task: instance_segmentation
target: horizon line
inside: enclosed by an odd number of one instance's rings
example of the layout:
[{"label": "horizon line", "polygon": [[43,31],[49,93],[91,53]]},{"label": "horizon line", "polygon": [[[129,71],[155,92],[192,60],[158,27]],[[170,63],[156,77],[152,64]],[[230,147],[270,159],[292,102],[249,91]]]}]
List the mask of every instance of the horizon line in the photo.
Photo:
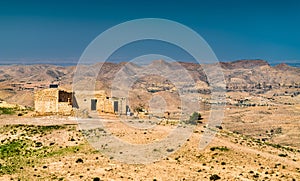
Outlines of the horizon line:
[{"label": "horizon line", "polygon": [[[69,66],[73,66],[78,65],[79,61],[73,62],[75,61],[68,61],[56,62],[50,61],[48,58],[48,61],[38,62],[37,63],[38,60],[33,61],[35,62],[24,62],[24,60],[21,62],[16,62],[18,61],[12,62],[7,62],[9,61],[2,62],[0,59],[0,66],[19,65],[53,65],[66,67]],[[297,60],[292,60],[288,61],[284,60],[280,61],[281,60],[275,61],[269,61],[262,59],[257,58],[255,59],[239,59],[235,60],[219,61],[219,62],[223,63],[227,63],[241,61],[256,61],[258,60],[267,62],[270,66],[275,66],[279,64],[286,64],[293,67],[300,67],[300,62],[295,61]],[[117,64],[126,62],[130,62],[131,61],[110,60],[108,61],[104,61],[94,62],[83,64],[80,65],[92,65],[96,63],[113,63]],[[186,61],[178,60],[175,62],[181,63],[179,62],[186,63],[194,63],[199,64],[197,63],[199,62],[191,61]],[[200,64],[202,64],[202,63],[198,63]],[[54,59],[57,60],[59,59]],[[156,60],[151,60],[154,61]],[[166,61],[168,60],[163,60]]]}]

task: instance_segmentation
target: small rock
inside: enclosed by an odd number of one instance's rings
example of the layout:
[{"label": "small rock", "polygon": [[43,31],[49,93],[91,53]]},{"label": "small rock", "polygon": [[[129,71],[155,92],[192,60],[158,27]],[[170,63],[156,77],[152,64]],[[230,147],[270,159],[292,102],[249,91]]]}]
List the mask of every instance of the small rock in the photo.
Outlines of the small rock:
[{"label": "small rock", "polygon": [[210,180],[214,180],[212,181],[217,180],[221,179],[221,177],[216,174],[214,174],[210,176]]},{"label": "small rock", "polygon": [[83,160],[80,158],[79,157],[76,161],[76,163],[83,163]]},{"label": "small rock", "polygon": [[36,142],[35,145],[35,147],[42,147],[43,144],[40,142]]}]

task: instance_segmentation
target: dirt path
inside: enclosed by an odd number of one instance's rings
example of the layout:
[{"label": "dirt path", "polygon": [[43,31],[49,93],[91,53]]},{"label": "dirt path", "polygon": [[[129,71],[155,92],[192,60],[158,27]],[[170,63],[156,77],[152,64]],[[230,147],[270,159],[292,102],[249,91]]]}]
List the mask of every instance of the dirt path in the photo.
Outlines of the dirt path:
[{"label": "dirt path", "polygon": [[13,125],[17,124],[36,125],[55,125],[72,124],[77,124],[76,119],[71,117],[60,117],[56,116],[38,117],[24,117],[10,116],[8,117],[0,117],[0,125]]}]

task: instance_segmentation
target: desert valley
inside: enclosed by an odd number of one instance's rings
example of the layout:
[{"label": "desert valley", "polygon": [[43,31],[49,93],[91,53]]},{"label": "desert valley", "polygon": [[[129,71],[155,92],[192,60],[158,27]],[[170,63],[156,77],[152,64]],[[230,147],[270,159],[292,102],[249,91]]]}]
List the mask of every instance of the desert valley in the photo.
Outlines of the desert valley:
[{"label": "desert valley", "polygon": [[[225,89],[225,98],[223,102],[215,102],[211,98],[212,91],[205,70],[214,71],[209,64],[201,64],[182,62],[175,63],[162,60],[155,60],[144,67],[131,62],[111,63],[98,63],[94,65],[62,66],[41,64],[27,65],[0,65],[0,180],[273,180],[300,180],[300,68],[281,64],[272,66],[263,60],[243,60],[218,63],[224,73]],[[91,145],[90,137],[96,131],[100,132],[97,139],[105,139],[108,133],[128,143],[138,145],[145,145],[162,140],[167,137],[170,131],[180,124],[189,124],[189,118],[194,126],[190,137],[181,145],[177,148],[169,148],[162,150],[153,149],[153,155],[158,151],[167,155],[148,164],[120,162],[117,156],[112,157]],[[47,89],[52,85],[55,89],[73,93],[74,77],[79,68],[83,73],[75,86],[84,89],[95,76],[96,78],[94,89],[104,91],[103,102],[110,104],[112,111],[103,111],[96,109],[88,112],[74,109],[69,114],[62,114],[55,112],[38,113],[35,101],[36,92]],[[184,74],[171,74],[179,68],[186,71],[195,85],[187,89],[199,106],[199,117],[195,120],[191,120],[193,111],[186,116],[185,120],[181,120],[182,103],[175,83],[170,80]],[[208,126],[209,119],[213,105],[223,105],[224,117],[220,125],[212,128],[216,133],[211,142],[203,150],[199,150],[199,142]],[[117,85],[118,91],[130,88],[124,115],[120,113],[122,101],[117,100],[112,90]],[[87,122],[96,118],[105,121],[105,128],[92,128],[82,129],[80,118]],[[156,74],[144,73],[155,68],[163,69],[168,75],[176,76],[169,78]],[[122,123],[122,119],[135,123],[147,123],[148,127],[135,127]],[[132,84],[114,84],[120,78],[129,77]],[[62,102],[68,102],[74,106],[74,101],[71,97]],[[183,85],[186,79],[181,79],[178,85]],[[100,97],[96,103],[92,106],[100,106]],[[137,72],[142,72],[140,77],[135,79]],[[116,101],[119,107],[116,112]],[[121,156],[126,153],[118,152]],[[105,102],[106,99],[114,102]],[[130,114],[125,113],[130,109]]]}]

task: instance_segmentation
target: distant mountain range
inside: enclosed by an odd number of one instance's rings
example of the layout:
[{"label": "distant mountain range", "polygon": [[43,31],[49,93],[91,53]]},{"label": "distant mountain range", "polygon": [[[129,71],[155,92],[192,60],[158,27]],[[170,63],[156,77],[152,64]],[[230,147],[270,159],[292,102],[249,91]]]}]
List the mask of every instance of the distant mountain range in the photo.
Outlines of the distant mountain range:
[{"label": "distant mountain range", "polygon": [[[30,65],[43,64],[47,64],[61,66],[76,66],[78,62],[76,61],[78,60],[66,60],[68,61],[56,59],[52,60],[18,60],[12,59],[14,60],[0,60],[0,66],[7,65]],[[279,64],[284,63],[290,66],[295,67],[300,67],[300,59],[299,61],[293,60],[294,61],[289,60],[291,61],[267,61],[271,66],[275,66]],[[230,62],[243,61],[247,61],[246,59],[244,60],[225,61],[219,61],[222,62]],[[109,61],[107,62],[114,63],[120,63],[120,61],[115,61],[113,62]],[[253,59],[253,61],[256,61],[256,59]],[[185,62],[190,62],[188,61],[182,61]],[[260,60],[259,58],[258,60]]]},{"label": "distant mountain range", "polygon": [[[33,91],[39,89],[48,88],[51,83],[59,84],[61,88],[71,90],[76,66],[62,66],[42,64],[36,64],[32,65],[6,65],[0,66],[0,98],[11,103],[17,103],[23,105],[33,106]],[[300,83],[300,68],[290,66],[286,64],[279,64],[275,66],[271,66],[267,61],[261,60],[240,60],[232,62],[220,62],[219,64],[222,68],[225,79],[227,91],[240,91],[256,93],[262,93],[276,89],[294,87],[299,89]],[[147,70],[133,63],[122,62],[120,63],[104,63],[98,63],[94,65],[81,65],[80,68],[84,76],[82,78],[82,87],[89,85],[91,78],[97,76],[97,82],[96,89],[110,90],[113,86],[114,81],[116,81],[116,76],[122,75],[122,77],[127,77],[135,82],[131,85],[135,96],[134,100],[138,101],[138,97],[144,96],[148,97],[152,94],[156,94],[160,93],[170,97],[175,96],[176,90],[176,86],[167,78],[161,75],[150,75],[142,76],[136,79],[137,72]],[[202,65],[193,63],[183,62],[172,63],[161,60],[157,60],[146,66],[150,69],[157,67],[161,68],[168,74],[172,74],[176,79],[176,76],[182,76],[184,70],[186,70],[196,84],[196,88],[193,88],[194,91],[204,94],[210,93],[209,83],[203,70],[204,66],[213,66],[211,65]],[[121,89],[126,85],[117,84],[118,88]],[[97,71],[101,66],[101,72]],[[184,78],[181,83],[184,83]]]}]

